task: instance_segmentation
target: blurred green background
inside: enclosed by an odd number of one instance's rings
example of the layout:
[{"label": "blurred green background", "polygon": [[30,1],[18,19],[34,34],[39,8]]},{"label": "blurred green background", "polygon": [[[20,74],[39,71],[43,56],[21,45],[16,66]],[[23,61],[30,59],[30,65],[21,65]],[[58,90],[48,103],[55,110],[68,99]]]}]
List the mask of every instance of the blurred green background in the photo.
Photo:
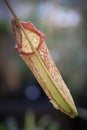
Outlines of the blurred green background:
[{"label": "blurred green background", "polygon": [[86,88],[87,82],[87,1],[85,0],[26,0],[8,0],[12,6],[16,13],[19,18],[24,21],[32,21],[37,28],[45,34],[45,39],[50,52],[54,60],[56,65],[60,71],[62,76],[68,87],[74,99],[77,108],[80,115],[74,119],[71,119],[64,114],[54,108],[53,107],[46,96],[34,77],[31,71],[30,71],[14,49],[15,42],[14,39],[11,25],[11,21],[12,17],[3,0],[0,0],[0,130],[67,130],[75,130],[79,129],[87,130],[87,86]]}]

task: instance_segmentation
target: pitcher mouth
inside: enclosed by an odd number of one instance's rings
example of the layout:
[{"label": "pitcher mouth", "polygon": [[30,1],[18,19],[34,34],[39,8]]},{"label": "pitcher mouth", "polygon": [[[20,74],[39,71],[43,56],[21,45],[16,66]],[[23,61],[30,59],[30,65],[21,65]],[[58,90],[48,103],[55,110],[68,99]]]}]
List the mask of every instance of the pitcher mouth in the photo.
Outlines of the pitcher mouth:
[{"label": "pitcher mouth", "polygon": [[[31,49],[27,51],[27,52],[22,49],[22,41],[23,43],[22,38],[22,31],[18,25],[17,24],[15,19],[12,19],[12,25],[15,38],[16,43],[14,47],[15,50],[18,51],[19,54],[28,55],[34,54],[34,51]],[[36,34],[39,38],[39,41],[37,45],[35,46],[36,50],[38,50],[43,42],[44,42],[44,34],[37,29],[31,22],[24,22],[20,21],[20,22],[24,28],[25,29],[27,30],[25,31],[30,31],[30,32],[35,33],[35,36]],[[29,46],[29,43],[28,44]]]}]

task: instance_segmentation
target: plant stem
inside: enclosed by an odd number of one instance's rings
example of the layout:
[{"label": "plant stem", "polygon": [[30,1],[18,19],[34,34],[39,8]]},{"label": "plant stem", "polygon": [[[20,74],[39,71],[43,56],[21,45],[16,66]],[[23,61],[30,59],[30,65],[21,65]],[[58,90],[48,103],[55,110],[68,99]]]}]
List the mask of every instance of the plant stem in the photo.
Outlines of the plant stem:
[{"label": "plant stem", "polygon": [[19,23],[19,19],[10,5],[7,0],[4,0],[5,3],[14,17],[16,19],[17,23]]}]

